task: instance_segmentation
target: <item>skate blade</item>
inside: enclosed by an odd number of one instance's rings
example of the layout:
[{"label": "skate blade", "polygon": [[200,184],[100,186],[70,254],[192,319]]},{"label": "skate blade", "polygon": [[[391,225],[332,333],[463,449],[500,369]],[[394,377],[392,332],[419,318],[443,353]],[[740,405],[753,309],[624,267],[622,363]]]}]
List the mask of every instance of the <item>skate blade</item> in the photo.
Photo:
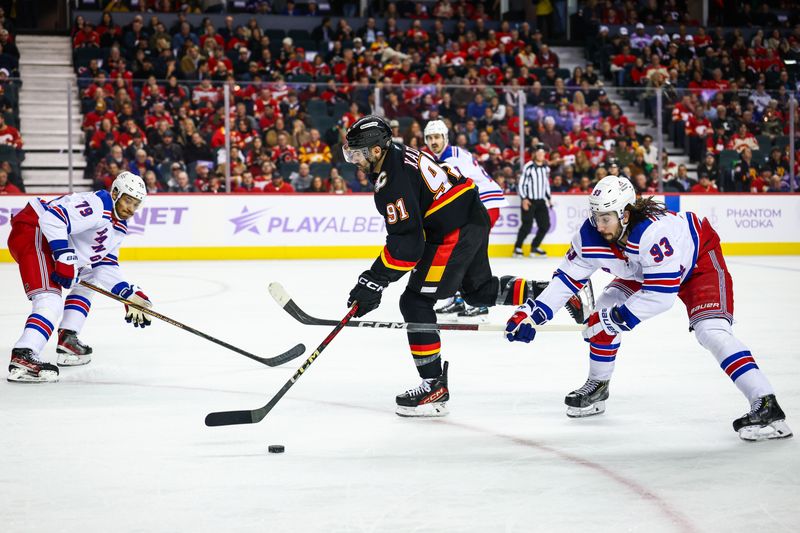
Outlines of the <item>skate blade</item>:
[{"label": "skate blade", "polygon": [[62,367],[81,366],[90,363],[92,359],[90,355],[79,355],[66,352],[58,352],[57,363],[58,367]]},{"label": "skate blade", "polygon": [[7,381],[14,383],[38,383],[57,382],[59,378],[58,373],[51,371],[41,371],[38,376],[36,376],[23,369],[15,368],[8,373]]},{"label": "skate blade", "polygon": [[471,313],[467,312],[463,312],[458,314],[458,318],[476,318],[487,317],[489,313],[488,309],[477,312],[473,312]]},{"label": "skate blade", "polygon": [[739,436],[742,440],[754,442],[759,441],[786,438],[793,437],[792,431],[784,420],[779,420],[765,426],[751,426],[745,427],[739,430]]},{"label": "skate blade", "polygon": [[567,408],[566,415],[571,418],[582,418],[601,414],[605,412],[605,401],[599,401],[587,407],[576,407],[568,406]]},{"label": "skate blade", "polygon": [[449,414],[446,403],[434,402],[435,403],[423,404],[416,407],[398,406],[396,408],[396,415],[403,417],[442,417]]}]

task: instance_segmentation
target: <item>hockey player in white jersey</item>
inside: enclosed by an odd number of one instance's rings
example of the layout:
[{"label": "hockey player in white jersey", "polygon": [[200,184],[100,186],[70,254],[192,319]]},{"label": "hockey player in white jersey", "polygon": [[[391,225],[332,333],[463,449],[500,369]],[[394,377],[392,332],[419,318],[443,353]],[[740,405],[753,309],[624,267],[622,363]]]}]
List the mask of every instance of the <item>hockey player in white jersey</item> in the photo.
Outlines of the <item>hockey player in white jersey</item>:
[{"label": "hockey player in white jersey", "polygon": [[[26,321],[22,334],[12,350],[8,380],[12,382],[55,382],[59,376],[59,367],[42,360],[41,353],[58,323],[58,366],[74,366],[90,363],[92,350],[76,338],[90,311],[92,291],[77,284],[78,278],[95,283],[140,306],[151,307],[151,302],[141,289],[125,280],[118,263],[120,246],[127,232],[127,221],[146,197],[145,185],[140,177],[127,171],[119,174],[113,182],[110,193],[106,191],[76,193],[62,196],[48,202],[35,198],[20,212],[12,218],[8,245],[11,255],[18,264],[24,289],[32,304],[32,310]],[[137,327],[150,325],[150,319],[142,312],[125,306],[127,321]],[[64,302],[61,295],[62,289],[72,289]]]},{"label": "hockey player in white jersey", "polygon": [[[472,180],[478,186],[480,200],[486,208],[490,216],[491,228],[499,218],[501,208],[508,205],[502,189],[486,172],[469,151],[450,145],[448,141],[448,128],[441,119],[428,122],[424,130],[425,143],[428,150],[442,166],[451,168],[458,173]],[[435,311],[441,314],[458,313],[458,316],[475,316],[488,314],[488,308],[467,306],[460,294],[444,301],[443,305]]]},{"label": "hockey player in white jersey", "polygon": [[565,258],[554,274],[553,282],[534,300],[528,299],[507,322],[506,335],[510,341],[530,342],[534,338],[536,325],[546,323],[598,268],[617,276],[597,300],[597,310],[589,316],[584,336],[589,343],[589,377],[585,384],[565,397],[568,417],[583,417],[603,413],[622,332],[630,331],[641,322],[669,309],[678,296],[686,306],[690,327],[700,344],[712,353],[720,366],[749,401],[752,410],[733,422],[733,428],[743,440],[759,440],[789,437],[793,434],[777,401],[772,387],[756,363],[749,349],[732,333],[733,313],[733,284],[722,254],[719,237],[708,221],[690,212],[672,213],[651,198],[636,198],[632,184],[624,177],[608,176],[598,183],[589,197],[591,215],[574,237]]}]

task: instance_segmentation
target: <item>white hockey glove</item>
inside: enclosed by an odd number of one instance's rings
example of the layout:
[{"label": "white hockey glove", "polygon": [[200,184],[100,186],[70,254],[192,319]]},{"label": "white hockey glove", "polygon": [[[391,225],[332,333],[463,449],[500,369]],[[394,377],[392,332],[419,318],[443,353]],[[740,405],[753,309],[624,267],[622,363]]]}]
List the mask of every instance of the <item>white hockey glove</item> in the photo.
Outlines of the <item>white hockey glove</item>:
[{"label": "white hockey glove", "polygon": [[[141,289],[134,285],[130,285],[122,283],[112,289],[114,293],[129,301],[131,303],[141,307],[148,308],[152,308],[152,303],[145,293],[143,293]],[[126,322],[131,323],[136,327],[145,327],[151,325],[151,320],[147,314],[137,309],[126,304],[125,307],[125,318]]]}]

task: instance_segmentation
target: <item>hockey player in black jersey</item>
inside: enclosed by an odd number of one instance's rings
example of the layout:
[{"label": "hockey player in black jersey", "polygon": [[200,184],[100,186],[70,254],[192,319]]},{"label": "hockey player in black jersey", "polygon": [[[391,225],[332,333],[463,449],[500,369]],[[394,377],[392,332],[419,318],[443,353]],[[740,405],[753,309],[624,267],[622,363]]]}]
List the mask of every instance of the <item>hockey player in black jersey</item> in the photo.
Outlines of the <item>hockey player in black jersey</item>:
[{"label": "hockey player in black jersey", "polygon": [[[548,282],[533,282],[510,276],[494,277],[488,262],[489,216],[479,198],[476,185],[453,169],[441,166],[428,154],[392,141],[392,130],[383,118],[371,114],[356,121],[347,131],[343,152],[345,160],[358,166],[368,174],[374,185],[374,199],[377,210],[384,216],[387,230],[386,244],[370,268],[361,274],[349,297],[348,306],[356,301],[360,304],[356,316],[361,316],[379,307],[383,289],[410,271],[410,280],[400,299],[400,311],[407,322],[436,323],[435,302],[450,297],[459,289],[466,303],[474,306],[517,305],[542,291]],[[410,349],[422,381],[421,385],[396,397],[397,414],[404,416],[444,416],[449,395],[447,384],[447,362],[441,365],[439,332],[407,332]],[[574,302],[579,321],[583,322],[581,303]]]}]

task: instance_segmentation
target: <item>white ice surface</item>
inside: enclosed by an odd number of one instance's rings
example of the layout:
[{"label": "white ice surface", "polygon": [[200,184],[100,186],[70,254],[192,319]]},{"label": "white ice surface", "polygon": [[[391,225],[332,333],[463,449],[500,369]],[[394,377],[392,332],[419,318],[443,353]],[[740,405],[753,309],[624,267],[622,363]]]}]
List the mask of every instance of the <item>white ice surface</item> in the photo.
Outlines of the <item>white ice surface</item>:
[{"label": "white ice surface", "polygon": [[[738,440],[730,422],[748,409],[747,402],[689,332],[682,304],[625,335],[604,416],[572,421],[564,415],[563,396],[585,381],[588,349],[577,333],[541,333],[533,345],[511,345],[494,334],[452,332],[443,335],[443,354],[451,363],[451,416],[435,420],[402,419],[393,413],[395,394],[419,383],[403,332],[345,329],[265,420],[253,426],[206,428],[202,419],[211,411],[254,408],[265,404],[304,360],[269,369],[160,321],[142,332],[124,323],[121,306],[98,295],[82,338],[96,350],[90,366],[62,370],[60,384],[47,385],[0,384],[0,531],[86,532],[361,531],[546,531],[798,531],[800,527],[800,454],[798,438],[753,444]],[[269,281],[281,281],[297,301],[317,315],[335,319],[344,315],[347,292],[369,261],[128,263],[125,268],[153,299],[157,310],[245,349],[269,356],[302,341],[311,353],[329,328],[301,326],[280,310],[266,292]],[[736,290],[736,333],[748,345],[775,388],[790,425],[800,431],[800,338],[797,309],[800,262],[797,258],[749,257],[728,259]],[[14,264],[0,264],[0,333],[8,354],[29,311]],[[494,271],[548,279],[556,260],[494,260]],[[397,303],[404,283],[391,286],[374,318],[400,319]],[[490,320],[505,321],[510,309],[493,309]],[[266,454],[268,444],[285,444],[284,455]],[[54,361],[56,348],[51,340],[45,354]]]}]

